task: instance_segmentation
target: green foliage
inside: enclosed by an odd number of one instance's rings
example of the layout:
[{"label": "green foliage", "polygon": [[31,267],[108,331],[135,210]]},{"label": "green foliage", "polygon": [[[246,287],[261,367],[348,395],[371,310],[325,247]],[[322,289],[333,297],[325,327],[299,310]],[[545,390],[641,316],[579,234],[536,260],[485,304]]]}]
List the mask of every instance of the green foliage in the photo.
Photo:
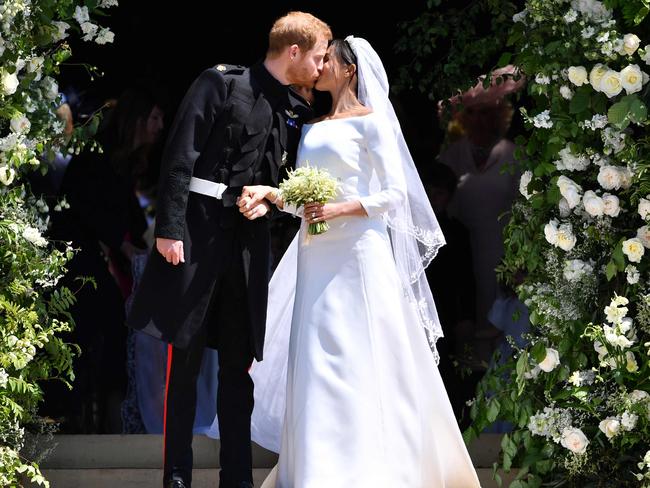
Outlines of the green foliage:
[{"label": "green foliage", "polygon": [[[31,195],[23,180],[34,170],[47,171],[47,159],[59,151],[79,151],[96,129],[96,121],[75,129],[69,142],[56,111],[61,102],[55,78],[71,53],[65,40],[71,32],[80,32],[85,40],[103,44],[112,40],[112,33],[92,23],[89,14],[99,7],[109,7],[117,3],[113,0],[86,1],[84,8],[79,0],[6,0],[0,4],[0,281],[0,444],[0,486],[18,486],[25,480],[44,486],[49,486],[36,464],[20,455],[25,441],[25,428],[38,421],[35,413],[43,395],[38,383],[47,380],[73,381],[72,360],[75,348],[60,337],[72,328],[69,311],[75,300],[74,293],[57,285],[73,252],[64,242],[55,245],[47,240],[48,212],[47,203]],[[63,201],[56,205],[55,211],[68,204]]]}]

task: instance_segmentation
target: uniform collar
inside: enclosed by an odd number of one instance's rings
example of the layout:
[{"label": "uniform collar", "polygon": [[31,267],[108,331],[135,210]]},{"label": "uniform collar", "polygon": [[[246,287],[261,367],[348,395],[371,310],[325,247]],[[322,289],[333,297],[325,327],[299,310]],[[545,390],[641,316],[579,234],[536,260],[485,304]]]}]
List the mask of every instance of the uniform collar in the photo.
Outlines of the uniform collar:
[{"label": "uniform collar", "polygon": [[262,60],[251,66],[251,72],[253,76],[261,85],[263,91],[270,97],[287,100],[289,85],[284,85],[271,74],[264,65]]}]

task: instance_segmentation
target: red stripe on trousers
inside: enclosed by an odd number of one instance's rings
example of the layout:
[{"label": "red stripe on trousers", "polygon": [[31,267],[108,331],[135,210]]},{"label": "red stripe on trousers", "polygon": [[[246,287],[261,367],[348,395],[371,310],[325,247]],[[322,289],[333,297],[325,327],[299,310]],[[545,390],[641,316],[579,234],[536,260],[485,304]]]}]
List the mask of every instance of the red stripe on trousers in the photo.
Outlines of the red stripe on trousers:
[{"label": "red stripe on trousers", "polygon": [[171,371],[172,360],[173,352],[173,348],[172,344],[168,344],[167,353],[167,366],[166,373],[165,396],[164,402],[163,425],[163,472],[166,467],[166,442],[167,420],[167,405],[169,386]]}]

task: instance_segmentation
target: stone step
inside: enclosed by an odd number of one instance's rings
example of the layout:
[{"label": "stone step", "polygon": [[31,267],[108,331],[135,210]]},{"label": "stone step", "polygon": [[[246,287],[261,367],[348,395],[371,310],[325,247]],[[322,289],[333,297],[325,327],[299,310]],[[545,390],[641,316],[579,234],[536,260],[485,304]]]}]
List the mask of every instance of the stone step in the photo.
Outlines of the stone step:
[{"label": "stone step", "polygon": [[[39,463],[45,475],[53,488],[105,488],[117,486],[121,488],[159,488],[162,484],[162,435],[57,435],[47,444],[41,446],[43,450],[50,450],[48,457]],[[215,488],[218,484],[218,461],[219,441],[197,434],[193,439],[194,462],[194,488]],[[485,434],[470,445],[469,452],[478,473],[483,488],[490,488],[498,486],[492,479],[492,465],[498,456],[501,434]],[[253,458],[255,486],[260,486],[262,481],[277,461],[277,455],[259,446],[253,445]],[[504,482],[513,479],[514,473],[503,476]]]},{"label": "stone step", "polygon": [[[116,487],[123,488],[160,488],[162,484],[162,470],[158,469],[46,469],[43,474],[50,482],[52,488],[112,488]],[[218,473],[216,469],[194,469],[192,488],[216,488],[218,484]],[[496,488],[497,484],[492,479],[492,469],[478,468],[477,472],[482,488]],[[262,482],[270,471],[270,469],[255,469],[253,473],[255,486],[260,487]],[[514,474],[502,477],[505,485],[514,478]]]},{"label": "stone step", "polygon": [[[43,447],[43,449],[50,448],[51,452],[46,459],[41,462],[42,467],[52,469],[95,469],[108,468],[150,469],[158,468],[162,461],[162,436],[158,435],[58,435],[53,438],[52,445]],[[490,468],[497,459],[500,446],[501,434],[485,434],[470,445],[469,452],[475,467]],[[200,435],[195,435],[193,440],[194,466],[199,469],[204,468],[209,469],[218,467],[219,441]],[[257,468],[270,468],[276,464],[277,454],[253,444],[253,465]]]}]

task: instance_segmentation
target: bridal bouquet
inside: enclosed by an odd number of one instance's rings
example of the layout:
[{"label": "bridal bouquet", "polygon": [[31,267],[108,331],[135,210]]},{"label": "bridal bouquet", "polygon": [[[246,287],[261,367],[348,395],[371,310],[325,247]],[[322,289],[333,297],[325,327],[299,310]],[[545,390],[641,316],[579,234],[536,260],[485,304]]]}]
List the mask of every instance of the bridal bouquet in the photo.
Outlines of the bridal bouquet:
[{"label": "bridal bouquet", "polygon": [[[299,207],[309,203],[326,203],[335,197],[339,189],[338,181],[332,178],[326,170],[308,166],[308,165],[289,172],[288,176],[279,186],[280,193],[283,200],[285,202]],[[309,224],[308,231],[308,235],[316,235],[321,234],[327,231],[329,227],[326,221]]]}]

